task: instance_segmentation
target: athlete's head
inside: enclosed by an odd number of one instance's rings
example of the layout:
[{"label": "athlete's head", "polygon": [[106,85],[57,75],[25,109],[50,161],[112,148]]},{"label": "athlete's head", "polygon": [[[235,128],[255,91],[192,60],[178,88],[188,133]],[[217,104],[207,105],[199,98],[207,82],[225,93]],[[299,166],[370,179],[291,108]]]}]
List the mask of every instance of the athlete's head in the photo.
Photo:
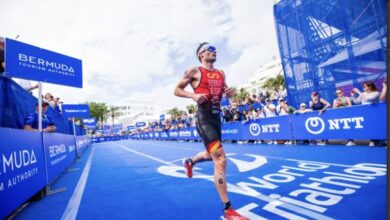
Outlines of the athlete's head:
[{"label": "athlete's head", "polygon": [[202,42],[198,47],[196,51],[196,54],[200,62],[202,63],[202,61],[209,62],[215,62],[216,60],[216,51],[217,53],[216,47],[213,46],[206,42]]}]

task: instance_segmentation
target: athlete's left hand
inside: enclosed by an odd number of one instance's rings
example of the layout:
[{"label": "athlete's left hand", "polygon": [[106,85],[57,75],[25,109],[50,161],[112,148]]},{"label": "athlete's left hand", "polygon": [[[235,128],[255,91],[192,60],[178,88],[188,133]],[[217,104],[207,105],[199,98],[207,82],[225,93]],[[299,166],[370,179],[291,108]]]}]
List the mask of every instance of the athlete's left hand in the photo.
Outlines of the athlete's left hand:
[{"label": "athlete's left hand", "polygon": [[235,90],[232,88],[225,87],[225,93],[228,98],[229,96],[229,98],[234,96],[235,94]]}]

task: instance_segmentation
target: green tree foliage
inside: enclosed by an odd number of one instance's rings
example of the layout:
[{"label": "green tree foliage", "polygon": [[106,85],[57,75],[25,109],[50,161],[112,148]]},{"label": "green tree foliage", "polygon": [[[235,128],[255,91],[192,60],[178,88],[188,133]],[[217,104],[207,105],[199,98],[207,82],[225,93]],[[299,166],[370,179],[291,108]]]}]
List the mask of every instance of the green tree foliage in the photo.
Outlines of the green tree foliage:
[{"label": "green tree foliage", "polygon": [[282,87],[285,88],[285,84],[284,77],[281,75],[279,75],[275,78],[270,78],[266,80],[262,87],[262,88],[266,89],[275,90],[279,90],[281,86]]},{"label": "green tree foliage", "polygon": [[176,107],[171,109],[168,111],[168,115],[169,113],[172,117],[173,118],[177,118],[183,113],[185,112],[181,110],[180,110]]},{"label": "green tree foliage", "polygon": [[114,125],[114,122],[115,118],[120,116],[122,114],[119,111],[119,107],[112,105],[109,108],[109,116],[111,117],[112,121],[112,125]]},{"label": "green tree foliage", "polygon": [[95,117],[98,120],[105,120],[105,116],[108,112],[109,113],[108,107],[105,103],[89,102],[84,103],[88,105],[89,105],[90,111],[90,115],[91,117]]},{"label": "green tree foliage", "polygon": [[186,109],[187,109],[189,113],[194,113],[196,109],[196,108],[195,104],[191,104],[187,106],[186,105]]},{"label": "green tree foliage", "polygon": [[246,90],[247,89],[241,88],[238,93],[237,91],[236,91],[234,99],[237,100],[242,99],[240,100],[244,100],[246,96],[248,93]]}]

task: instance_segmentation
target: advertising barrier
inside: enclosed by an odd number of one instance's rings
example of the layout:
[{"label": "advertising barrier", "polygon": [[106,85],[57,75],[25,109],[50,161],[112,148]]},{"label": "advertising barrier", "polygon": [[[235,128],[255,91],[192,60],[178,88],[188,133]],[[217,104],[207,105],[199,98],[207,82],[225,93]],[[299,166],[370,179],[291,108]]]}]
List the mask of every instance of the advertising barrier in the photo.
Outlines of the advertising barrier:
[{"label": "advertising barrier", "polygon": [[1,141],[0,148],[0,219],[3,219],[32,196],[46,186],[46,174],[44,156],[42,144],[41,134],[38,132],[4,128],[0,128],[0,137]]},{"label": "advertising barrier", "polygon": [[91,139],[89,137],[85,136],[77,136],[75,137],[76,149],[76,154],[78,158],[82,155],[82,154],[87,148],[91,143]]},{"label": "advertising barrier", "polygon": [[[328,139],[354,139],[358,140],[371,139],[386,139],[386,103],[381,103],[372,105],[362,105],[345,108],[333,109],[328,109],[321,115],[317,112],[311,112],[303,114],[296,114],[245,121],[222,123],[222,140],[305,140]],[[133,135],[130,138],[141,139],[184,140],[191,140],[200,139],[195,127],[155,132],[146,132]]]},{"label": "advertising barrier", "polygon": [[61,106],[62,110],[62,114],[64,118],[89,118],[90,116],[90,110],[88,105],[80,104],[64,104]]},{"label": "advertising barrier", "polygon": [[292,136],[291,121],[291,116],[279,116],[277,117],[267,118],[252,120],[245,122],[240,125],[236,125],[237,129],[241,126],[240,132],[242,136],[242,140],[262,140],[266,139],[279,140],[291,140]]},{"label": "advertising barrier", "polygon": [[73,135],[69,135],[54,133],[43,133],[43,145],[45,156],[47,172],[47,183],[49,184],[57,177],[75,160],[76,156],[76,152],[75,139]]},{"label": "advertising barrier", "polygon": [[97,118],[92,117],[94,118],[86,118],[82,119],[83,125],[84,125],[89,129],[95,129],[97,124],[96,119]]},{"label": "advertising barrier", "polygon": [[5,42],[5,63],[6,69],[5,74],[6,76],[50,83],[82,88],[82,62],[81,60],[44,49],[7,38]]},{"label": "advertising barrier", "polygon": [[295,140],[310,139],[386,139],[386,103],[381,103],[379,104],[354,106],[346,108],[332,109],[326,110],[321,116],[317,112],[313,112],[302,115],[293,115],[291,121],[294,137]]}]

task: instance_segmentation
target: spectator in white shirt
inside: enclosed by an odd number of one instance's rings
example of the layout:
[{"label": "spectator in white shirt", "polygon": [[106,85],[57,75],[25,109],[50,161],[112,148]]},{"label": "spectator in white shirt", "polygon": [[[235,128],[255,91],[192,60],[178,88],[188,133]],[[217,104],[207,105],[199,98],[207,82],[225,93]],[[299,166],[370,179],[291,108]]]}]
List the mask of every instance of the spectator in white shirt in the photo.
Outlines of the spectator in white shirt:
[{"label": "spectator in white shirt", "polygon": [[28,91],[31,95],[33,90],[38,88],[38,83],[37,83],[34,85],[33,86],[30,80],[20,79],[16,79],[18,80],[15,80],[23,89],[27,91]]},{"label": "spectator in white shirt", "polygon": [[382,102],[386,102],[387,92],[387,78],[385,78],[383,82],[381,95],[380,96],[380,101]]},{"label": "spectator in white shirt", "polygon": [[279,98],[279,103],[276,107],[276,111],[279,116],[288,115],[289,113],[289,108],[287,104],[285,102],[283,98]]},{"label": "spectator in white shirt", "polygon": [[271,117],[275,117],[276,115],[276,108],[274,104],[273,105],[271,101],[268,97],[266,100],[266,104],[263,109],[264,112],[266,117],[268,118]]},{"label": "spectator in white shirt", "polygon": [[293,113],[298,114],[304,114],[308,112],[312,112],[314,110],[310,109],[307,109],[307,107],[305,103],[301,103],[300,106],[300,108]]},{"label": "spectator in white shirt", "polygon": [[[378,90],[373,82],[366,82],[363,84],[363,88],[364,92],[361,92],[359,89],[355,88],[352,90],[351,94],[353,102],[357,104],[372,104],[377,103],[379,98],[379,94]],[[358,97],[355,97],[355,94],[358,94]]]}]

